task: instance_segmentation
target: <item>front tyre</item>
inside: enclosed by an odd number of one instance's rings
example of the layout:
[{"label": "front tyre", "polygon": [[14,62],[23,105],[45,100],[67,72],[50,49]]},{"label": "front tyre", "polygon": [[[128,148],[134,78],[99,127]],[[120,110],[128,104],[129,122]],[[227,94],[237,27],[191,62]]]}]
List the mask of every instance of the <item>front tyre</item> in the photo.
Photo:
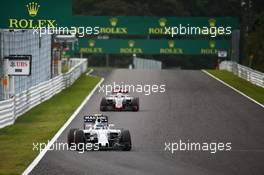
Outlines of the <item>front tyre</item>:
[{"label": "front tyre", "polygon": [[67,138],[69,147],[70,147],[74,144],[72,143],[75,143],[75,136],[76,132],[78,129],[73,128],[75,129],[70,129],[70,132],[69,130]]},{"label": "front tyre", "polygon": [[77,130],[75,134],[75,143],[78,151],[79,150],[84,150],[85,144],[85,135],[83,131],[84,130]]}]

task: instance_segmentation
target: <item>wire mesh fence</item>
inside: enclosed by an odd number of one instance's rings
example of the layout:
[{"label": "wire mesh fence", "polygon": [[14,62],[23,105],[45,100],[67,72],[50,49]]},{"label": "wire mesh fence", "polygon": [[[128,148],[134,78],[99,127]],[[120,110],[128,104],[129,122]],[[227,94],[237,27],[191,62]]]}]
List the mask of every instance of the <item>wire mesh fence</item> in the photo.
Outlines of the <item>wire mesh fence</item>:
[{"label": "wire mesh fence", "polygon": [[[32,33],[32,30],[21,30],[17,31],[1,31],[1,46],[0,50],[1,54],[1,65],[3,65],[3,60],[5,56],[14,55],[32,55],[31,70],[31,76],[18,76],[10,77],[10,82],[14,85],[12,94],[16,94],[19,93],[27,89],[51,78],[51,39],[51,35],[44,35],[40,36]],[[8,94],[4,94],[3,86],[1,83],[0,94],[0,99],[6,99]],[[0,75],[3,79],[3,66],[0,66]]]}]

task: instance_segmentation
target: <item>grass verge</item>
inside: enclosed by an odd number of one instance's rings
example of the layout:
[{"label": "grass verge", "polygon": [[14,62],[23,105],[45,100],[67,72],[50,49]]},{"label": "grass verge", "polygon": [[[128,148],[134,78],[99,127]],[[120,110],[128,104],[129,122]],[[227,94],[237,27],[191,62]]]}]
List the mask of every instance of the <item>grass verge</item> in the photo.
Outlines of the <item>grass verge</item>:
[{"label": "grass verge", "polygon": [[206,71],[218,78],[225,82],[231,86],[245,94],[258,102],[262,104],[264,104],[264,88],[257,86],[241,78],[240,78],[232,73],[224,70],[208,70]]},{"label": "grass verge", "polygon": [[31,162],[32,162],[39,152],[33,150],[33,142],[36,143],[46,142],[51,139],[83,101],[85,98],[100,80],[100,77],[96,77],[86,76],[84,73],[72,86],[64,90],[50,99],[37,106],[23,115],[19,117],[16,121],[14,125],[1,129],[0,130],[0,174],[21,174]]}]

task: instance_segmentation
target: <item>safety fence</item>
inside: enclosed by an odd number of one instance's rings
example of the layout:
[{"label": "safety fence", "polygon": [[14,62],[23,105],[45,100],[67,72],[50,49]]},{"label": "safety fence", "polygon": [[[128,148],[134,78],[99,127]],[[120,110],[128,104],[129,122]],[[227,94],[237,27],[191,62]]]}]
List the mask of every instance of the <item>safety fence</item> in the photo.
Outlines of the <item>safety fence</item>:
[{"label": "safety fence", "polygon": [[[17,94],[22,92],[33,86],[35,86],[42,82],[48,81],[51,77],[52,73],[50,67],[52,62],[51,57],[51,48],[52,36],[48,34],[45,34],[41,36],[32,34],[34,30],[16,30],[12,31],[8,30],[1,30],[0,33],[0,75],[0,79],[4,74],[3,66],[4,61],[4,57],[11,55],[32,55],[31,66],[30,70],[31,74],[30,76],[12,76],[9,78],[10,84],[15,85],[12,88],[13,93]],[[6,90],[0,83],[0,100],[4,100],[8,98],[7,88]],[[54,63],[53,67],[56,65]]]},{"label": "safety fence", "polygon": [[231,61],[224,61],[220,63],[219,68],[219,69],[224,70],[228,70],[226,71],[232,72],[236,75],[256,85],[264,88],[264,73],[254,70],[250,68],[236,63]]},{"label": "safety fence", "polygon": [[162,62],[154,60],[148,59],[146,59],[134,57],[133,60],[133,64],[135,69],[162,69]]},{"label": "safety fence", "polygon": [[66,74],[62,74],[47,81],[41,83],[13,96],[13,97],[9,99],[4,101],[0,101],[0,128],[10,125],[14,124],[15,120],[20,116],[37,105],[49,99],[56,94],[60,92],[64,89],[72,85],[77,78],[86,71],[87,67],[87,59],[73,58],[72,61],[76,63]]}]

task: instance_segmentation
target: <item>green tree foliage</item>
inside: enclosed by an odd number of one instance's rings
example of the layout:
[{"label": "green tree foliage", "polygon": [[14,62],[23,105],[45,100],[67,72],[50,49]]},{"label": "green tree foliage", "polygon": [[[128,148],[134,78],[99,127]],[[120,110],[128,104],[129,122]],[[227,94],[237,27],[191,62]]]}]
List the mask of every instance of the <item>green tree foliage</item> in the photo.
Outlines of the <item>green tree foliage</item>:
[{"label": "green tree foliage", "polygon": [[110,16],[147,16],[236,16],[239,14],[240,0],[227,0],[223,1],[215,0],[154,0],[156,1],[150,0],[95,0],[73,0],[73,13],[76,15],[88,15],[101,16],[105,15]]},{"label": "green tree foliage", "polygon": [[147,0],[143,1],[139,0],[73,0],[73,13],[76,15],[88,15],[101,16],[105,15],[110,16],[151,16],[151,15],[156,16],[177,16],[188,15],[184,9],[183,5],[181,1],[169,0],[156,0],[158,1]]},{"label": "green tree foliage", "polygon": [[264,13],[263,13],[257,17],[251,31],[246,38],[246,55],[245,64],[248,65],[254,69],[260,70],[260,71],[264,72]]},{"label": "green tree foliage", "polygon": [[183,3],[186,11],[188,11],[191,16],[238,16],[240,11],[240,0],[225,0],[221,1],[217,0],[182,0],[181,2]]}]

